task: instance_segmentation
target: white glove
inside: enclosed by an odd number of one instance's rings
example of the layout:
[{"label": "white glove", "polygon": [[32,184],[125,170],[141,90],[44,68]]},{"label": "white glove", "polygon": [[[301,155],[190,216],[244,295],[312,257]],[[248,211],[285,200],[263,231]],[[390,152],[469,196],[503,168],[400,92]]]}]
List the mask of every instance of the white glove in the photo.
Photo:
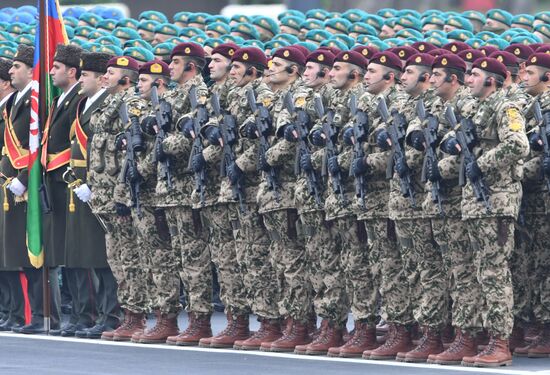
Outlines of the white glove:
[{"label": "white glove", "polygon": [[90,189],[87,184],[83,184],[78,187],[74,188],[74,192],[81,201],[85,203],[89,201],[91,197],[92,193]]},{"label": "white glove", "polygon": [[22,196],[25,192],[26,191],[26,187],[16,178],[15,177],[7,187],[14,195],[18,197]]}]

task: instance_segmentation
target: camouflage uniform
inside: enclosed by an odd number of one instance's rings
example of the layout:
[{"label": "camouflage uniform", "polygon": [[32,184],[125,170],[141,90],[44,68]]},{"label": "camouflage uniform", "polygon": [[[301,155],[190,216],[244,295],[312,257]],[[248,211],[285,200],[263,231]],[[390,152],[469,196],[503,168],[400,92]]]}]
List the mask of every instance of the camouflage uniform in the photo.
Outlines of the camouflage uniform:
[{"label": "camouflage uniform", "polygon": [[522,193],[521,181],[521,159],[528,155],[529,149],[528,141],[525,132],[524,119],[515,103],[508,101],[505,90],[498,90],[480,103],[479,109],[473,119],[480,142],[477,152],[484,151],[477,161],[490,191],[491,212],[486,212],[481,203],[476,200],[469,182],[464,187],[461,207],[462,217],[468,225],[468,232],[474,251],[477,277],[481,287],[483,299],[483,326],[493,335],[506,339],[512,331],[513,319],[513,295],[511,275],[508,263],[513,250],[514,221],[518,216]]},{"label": "camouflage uniform", "polygon": [[203,228],[199,212],[193,209],[191,196],[194,190],[194,182],[193,175],[187,168],[192,145],[192,141],[184,136],[176,126],[180,118],[191,111],[190,104],[188,97],[189,91],[194,84],[197,89],[197,96],[206,97],[207,89],[201,77],[197,76],[184,84],[164,93],[163,98],[171,105],[173,125],[162,144],[164,152],[172,158],[172,167],[173,185],[171,191],[168,187],[167,182],[161,178],[161,173],[157,172],[157,183],[156,188],[157,206],[165,209],[167,221],[171,237],[172,249],[180,260],[180,276],[187,294],[187,303],[186,310],[198,314],[211,314],[212,310],[211,302],[212,298],[212,277],[210,253],[206,241],[207,237],[206,232]]},{"label": "camouflage uniform", "polygon": [[119,118],[119,108],[122,102],[126,102],[130,110],[134,107],[141,107],[140,100],[133,96],[134,87],[125,91],[109,96],[94,112],[90,121],[91,128],[94,135],[91,141],[90,149],[88,182],[93,192],[90,202],[94,213],[100,215],[108,229],[106,236],[106,248],[108,262],[118,283],[118,299],[121,307],[135,313],[146,313],[150,307],[150,302],[147,292],[147,287],[149,279],[149,270],[141,264],[141,260],[137,248],[137,234],[130,217],[119,217],[115,212],[114,198],[118,175],[123,162],[123,156],[115,149],[115,139],[117,134],[124,130],[124,125]]}]

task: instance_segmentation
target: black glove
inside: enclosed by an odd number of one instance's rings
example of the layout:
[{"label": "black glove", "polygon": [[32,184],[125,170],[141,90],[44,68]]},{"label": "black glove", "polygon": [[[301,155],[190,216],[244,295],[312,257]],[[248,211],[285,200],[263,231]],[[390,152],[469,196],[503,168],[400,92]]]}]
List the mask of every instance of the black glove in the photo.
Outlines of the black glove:
[{"label": "black glove", "polygon": [[335,176],[340,173],[341,170],[338,161],[337,156],[333,156],[328,159],[327,164],[328,170],[331,175],[331,176]]},{"label": "black glove", "polygon": [[268,172],[271,170],[271,166],[267,162],[265,153],[263,154],[261,154],[259,160],[259,169],[263,171]]},{"label": "black glove", "polygon": [[466,166],[466,174],[469,180],[473,181],[474,182],[478,181],[482,176],[482,172],[479,167],[476,161],[470,161]]},{"label": "black glove", "polygon": [[444,152],[450,155],[458,155],[460,152],[457,147],[459,144],[455,137],[449,137],[449,138],[442,142],[440,146],[440,149]]},{"label": "black glove", "polygon": [[322,131],[320,130],[314,130],[311,134],[311,143],[316,146],[321,147],[325,146],[326,142],[325,138],[322,135]]},{"label": "black glove", "polygon": [[426,179],[432,182],[436,182],[442,180],[437,163],[436,159],[431,159],[433,160],[428,161],[426,167]]},{"label": "black glove", "polygon": [[543,158],[542,163],[543,173],[544,171],[545,176],[550,176],[550,156],[549,158],[548,156]]},{"label": "black glove", "polygon": [[409,137],[411,147],[419,151],[424,151],[425,149],[425,145],[424,147],[425,140],[424,135],[422,131],[416,130],[412,131]]},{"label": "black glove", "polygon": [[232,185],[236,185],[242,178],[243,174],[243,171],[239,168],[235,162],[233,162],[233,163],[229,165],[226,171],[227,176],[229,179]]},{"label": "black glove", "polygon": [[529,143],[532,150],[537,151],[541,151],[543,150],[542,139],[539,133],[538,132],[534,132],[529,135]]},{"label": "black glove", "polygon": [[300,168],[301,168],[303,172],[308,173],[312,171],[313,171],[313,167],[312,163],[311,156],[310,154],[305,153],[301,155],[300,160]]},{"label": "black glove", "polygon": [[194,123],[192,118],[186,118],[183,122],[181,126],[182,132],[185,137],[189,139],[193,139],[193,137],[192,135],[194,131]]},{"label": "black glove", "polygon": [[368,166],[366,163],[365,158],[361,157],[360,158],[356,158],[352,161],[352,165],[351,170],[353,175],[355,176],[359,176],[366,173],[368,170]]},{"label": "black glove", "polygon": [[155,148],[154,153],[155,151],[155,156],[156,160],[160,162],[164,162],[165,161],[167,156],[163,150],[162,141],[158,140],[155,143]]},{"label": "black glove", "polygon": [[244,133],[246,137],[246,138],[253,139],[257,139],[258,137],[257,133],[258,131],[256,124],[253,122],[249,122],[245,125],[244,129]]},{"label": "black glove", "polygon": [[380,130],[376,136],[376,140],[378,147],[385,151],[390,149],[390,146],[388,142],[390,138],[388,132],[385,130]]},{"label": "black glove", "polygon": [[149,116],[144,118],[140,125],[143,133],[153,136],[156,134],[155,127],[157,125],[156,118],[153,116]]},{"label": "black glove", "polygon": [[220,145],[219,140],[221,137],[221,135],[218,127],[214,126],[209,126],[205,129],[204,133],[206,138],[211,145]]},{"label": "black glove", "polygon": [[297,142],[298,140],[298,138],[294,135],[297,134],[298,134],[297,127],[293,124],[289,124],[285,126],[284,131],[284,139],[290,142]]},{"label": "black glove", "polygon": [[126,149],[127,143],[126,135],[125,133],[121,133],[115,136],[115,149],[119,151],[122,151]]},{"label": "black glove", "polygon": [[193,156],[192,161],[192,167],[194,172],[196,173],[200,172],[205,168],[206,162],[202,152]]},{"label": "black glove", "polygon": [[347,128],[343,133],[342,138],[343,136],[343,142],[347,145],[349,146],[353,146],[354,144],[353,140],[354,134],[353,128]]},{"label": "black glove", "polygon": [[396,160],[395,165],[395,170],[399,176],[400,177],[402,178],[405,177],[410,170],[406,162],[405,158],[400,158]]},{"label": "black glove", "polygon": [[115,203],[115,209],[118,216],[122,217],[126,217],[131,215],[131,211],[129,207],[124,204],[116,202]]}]

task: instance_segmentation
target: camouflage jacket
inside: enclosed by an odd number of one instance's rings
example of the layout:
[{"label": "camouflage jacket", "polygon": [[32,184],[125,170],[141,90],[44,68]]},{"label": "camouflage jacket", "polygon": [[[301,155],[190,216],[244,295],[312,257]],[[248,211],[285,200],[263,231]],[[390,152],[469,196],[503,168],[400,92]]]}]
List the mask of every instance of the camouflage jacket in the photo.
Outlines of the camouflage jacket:
[{"label": "camouflage jacket", "polygon": [[498,90],[484,100],[480,101],[479,109],[473,119],[477,129],[479,144],[474,150],[478,157],[477,162],[482,172],[490,193],[491,212],[487,213],[482,204],[476,200],[471,184],[468,182],[463,189],[463,196],[461,210],[463,219],[467,219],[491,216],[495,217],[504,216],[517,218],[520,206],[522,194],[521,182],[522,160],[529,152],[529,146],[525,131],[525,121],[518,105],[508,99],[505,90]]}]

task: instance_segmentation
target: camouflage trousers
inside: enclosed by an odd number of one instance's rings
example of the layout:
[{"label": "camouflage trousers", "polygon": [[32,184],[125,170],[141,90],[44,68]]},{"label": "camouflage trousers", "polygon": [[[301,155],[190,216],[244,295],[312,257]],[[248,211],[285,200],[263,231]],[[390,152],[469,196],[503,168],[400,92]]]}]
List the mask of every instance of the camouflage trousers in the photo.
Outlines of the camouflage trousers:
[{"label": "camouflage trousers", "polygon": [[270,319],[277,319],[281,317],[278,306],[281,299],[281,293],[274,269],[271,263],[270,252],[270,239],[261,217],[258,213],[256,204],[246,204],[244,212],[238,211],[239,227],[237,234],[237,256],[240,260],[240,266],[247,295],[247,303],[253,313],[260,317]]},{"label": "camouflage trousers", "polygon": [[310,314],[311,310],[311,287],[308,281],[307,270],[307,261],[305,249],[297,234],[297,224],[298,216],[295,210],[283,209],[284,210],[271,211],[263,214],[263,221],[272,241],[270,245],[270,255],[271,261],[276,273],[284,276],[284,285],[282,291],[282,301],[280,307],[280,312],[282,316],[289,316],[296,320],[305,322]]},{"label": "camouflage trousers", "polygon": [[107,232],[105,236],[106,246],[106,254],[108,263],[118,284],[117,297],[121,308],[137,313],[147,313],[151,308],[151,303],[148,293],[148,285],[152,282],[149,270],[145,265],[141,263],[141,259],[138,249],[137,234],[131,217],[121,217],[116,214],[106,214],[99,214],[107,226]]},{"label": "camouflage trousers", "polygon": [[474,259],[474,253],[469,240],[467,226],[460,218],[446,217],[442,218],[432,219],[432,226],[434,238],[439,247],[445,264],[447,289],[452,300],[452,325],[462,330],[474,334],[482,329],[482,319],[478,304],[481,299],[481,288],[477,280]]},{"label": "camouflage trousers", "polygon": [[206,241],[207,236],[206,231],[202,226],[199,212],[193,210],[189,207],[171,207],[166,209],[166,216],[171,236],[172,250],[178,259],[179,271],[180,277],[187,295],[187,303],[186,310],[193,313],[209,315],[212,311],[212,274],[210,250]]},{"label": "camouflage trousers", "polygon": [[513,325],[513,292],[512,281],[509,263],[514,246],[514,219],[507,217],[472,219],[466,220],[469,236],[474,253],[474,263],[476,267],[476,275],[481,287],[481,298],[477,306],[482,310],[483,326],[491,334],[506,338],[510,336]]},{"label": "camouflage trousers", "polygon": [[388,219],[373,219],[365,221],[369,242],[369,247],[373,266],[371,271],[375,278],[379,278],[379,290],[382,300],[382,305],[381,314],[385,321],[406,325],[413,323],[413,317],[410,302],[410,297],[408,283],[404,270],[395,230],[394,222]]},{"label": "camouflage trousers", "polygon": [[446,287],[443,261],[440,251],[434,242],[430,219],[411,219],[409,220],[399,220],[395,222],[396,231],[401,247],[401,257],[404,270],[409,286],[411,306],[415,320],[422,326],[441,328],[446,320]]},{"label": "camouflage trousers", "polygon": [[325,220],[325,213],[321,211],[311,211],[300,215],[303,230],[305,238],[305,246],[307,257],[307,272],[314,294],[313,301],[315,313],[319,316],[344,325],[347,319],[349,304],[346,289],[344,270],[341,257],[343,249],[334,222]]},{"label": "camouflage trousers", "polygon": [[138,249],[140,253],[141,261],[149,271],[152,282],[147,285],[152,305],[153,310],[166,314],[173,314],[178,312],[181,308],[179,301],[179,280],[177,273],[179,264],[178,259],[171,247],[167,224],[163,211],[147,206],[141,206],[141,215],[136,214],[136,210],[132,210],[132,218],[137,234]]},{"label": "camouflage trousers", "polygon": [[211,258],[217,270],[220,287],[220,298],[224,304],[227,312],[234,316],[248,314],[249,312],[242,272],[236,250],[236,242],[233,236],[233,224],[238,220],[236,210],[234,205],[222,204],[218,204],[213,206],[205,207],[201,211],[204,226],[208,229],[208,245],[210,249]]}]

